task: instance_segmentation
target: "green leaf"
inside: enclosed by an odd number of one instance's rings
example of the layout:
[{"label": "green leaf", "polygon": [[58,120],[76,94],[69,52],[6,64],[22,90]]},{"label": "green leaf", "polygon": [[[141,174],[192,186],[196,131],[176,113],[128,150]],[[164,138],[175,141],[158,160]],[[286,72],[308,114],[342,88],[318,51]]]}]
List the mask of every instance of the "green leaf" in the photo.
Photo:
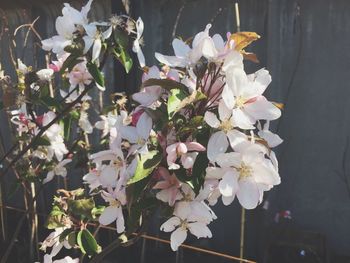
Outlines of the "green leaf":
[{"label": "green leaf", "polygon": [[47,137],[45,136],[41,136],[43,137],[38,137],[35,142],[33,148],[35,149],[39,146],[50,146],[51,144],[51,143]]},{"label": "green leaf", "polygon": [[100,252],[101,250],[101,248],[97,243],[95,239],[89,230],[85,229],[78,231],[77,239],[77,243],[79,246],[82,252],[82,253],[86,254],[90,256],[94,255]]},{"label": "green leaf", "polygon": [[63,215],[64,213],[59,206],[55,205],[52,207],[51,213],[50,211],[50,216],[56,216]]},{"label": "green leaf", "polygon": [[87,68],[90,74],[91,74],[95,81],[97,85],[103,88],[105,87],[105,80],[103,75],[96,64],[91,62],[88,62],[87,64]]},{"label": "green leaf", "polygon": [[202,188],[204,181],[206,172],[206,168],[208,167],[209,162],[206,152],[200,152],[196,158],[195,162],[192,169],[192,177],[193,179],[191,180],[194,192],[198,195],[201,188]]},{"label": "green leaf", "polygon": [[179,89],[172,89],[171,92],[171,94],[168,99],[168,103],[167,107],[168,113],[168,118],[171,119],[174,115],[177,112],[182,108],[183,100],[188,97],[186,93],[183,91]]},{"label": "green leaf", "polygon": [[56,216],[52,216],[50,215],[47,219],[46,224],[45,222],[45,227],[49,229],[55,229],[60,227],[64,227],[65,225],[61,222],[62,216],[63,215]]},{"label": "green leaf", "polygon": [[138,155],[138,162],[134,176],[128,181],[128,184],[132,184],[142,180],[143,179],[150,175],[159,163],[161,162],[162,156],[160,152],[156,150],[152,150],[154,151],[150,151],[147,153],[142,155]]},{"label": "green leaf", "polygon": [[91,211],[92,216],[94,219],[103,213],[103,212],[105,208],[105,206],[96,206],[98,207],[94,207]]},{"label": "green leaf", "polygon": [[0,109],[1,111],[4,107],[4,105],[2,101],[0,101]]},{"label": "green leaf", "polygon": [[82,199],[74,200],[69,200],[67,201],[68,205],[68,210],[69,212],[75,214],[73,215],[81,216],[89,218],[92,218],[92,210],[95,206],[95,202],[94,202],[93,198],[84,199],[86,198]]},{"label": "green leaf", "polygon": [[70,229],[65,229],[60,235],[59,237],[59,241],[60,243],[64,241],[69,234],[74,231],[73,229],[69,228]]},{"label": "green leaf", "polygon": [[173,89],[179,89],[183,91],[184,93],[188,95],[187,89],[188,90],[187,86],[183,84],[173,80],[169,79],[148,79],[142,83],[142,88],[150,86],[161,86],[162,88],[167,90],[170,91]]},{"label": "green leaf", "polygon": [[126,50],[121,46],[119,45],[118,47],[114,49],[112,53],[119,61],[124,67],[127,74],[131,70],[133,63],[133,62],[130,56]]},{"label": "green leaf", "polygon": [[73,247],[76,245],[77,237],[76,232],[71,232],[68,236],[68,244]]},{"label": "green leaf", "polygon": [[79,59],[80,55],[78,54],[73,54],[75,53],[71,54],[70,54],[64,62],[60,70],[60,72],[62,75],[67,68],[71,72],[74,67],[74,66],[83,61],[82,59]]}]

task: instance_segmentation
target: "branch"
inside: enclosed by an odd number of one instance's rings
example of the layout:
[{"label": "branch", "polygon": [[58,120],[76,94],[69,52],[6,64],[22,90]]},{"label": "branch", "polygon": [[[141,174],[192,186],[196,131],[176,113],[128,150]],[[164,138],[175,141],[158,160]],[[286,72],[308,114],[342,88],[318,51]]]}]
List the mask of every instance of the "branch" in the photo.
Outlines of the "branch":
[{"label": "branch", "polygon": [[37,135],[33,138],[29,144],[25,147],[19,153],[9,164],[1,175],[4,176],[15,163],[23,157],[28,150],[32,148],[39,138],[54,124],[59,120],[65,116],[76,104],[80,102],[80,101],[87,93],[90,89],[92,89],[93,85],[92,84],[88,86],[87,86],[83,92],[77,97],[77,99],[72,102],[61,112],[49,123],[41,129]]}]

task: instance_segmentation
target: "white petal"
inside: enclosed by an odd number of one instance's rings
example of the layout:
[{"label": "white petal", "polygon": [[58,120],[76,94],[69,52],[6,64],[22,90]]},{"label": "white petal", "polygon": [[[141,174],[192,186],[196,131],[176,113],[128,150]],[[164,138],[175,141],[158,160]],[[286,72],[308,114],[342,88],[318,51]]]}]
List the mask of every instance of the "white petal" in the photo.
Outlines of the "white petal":
[{"label": "white petal", "polygon": [[95,41],[91,38],[87,36],[85,36],[83,37],[84,43],[84,49],[83,53],[85,54],[89,51],[92,46],[94,42]]},{"label": "white petal", "polygon": [[225,85],[222,92],[222,96],[223,100],[228,108],[231,109],[233,109],[235,105],[235,100],[234,93],[232,89],[232,88],[227,85]]},{"label": "white petal", "polygon": [[242,159],[242,154],[237,152],[231,152],[227,153],[223,153],[219,154],[218,155],[216,159],[216,163],[221,167],[224,168],[235,167],[239,167],[241,163]]},{"label": "white petal", "polygon": [[204,119],[208,125],[214,128],[218,128],[220,126],[220,122],[216,115],[214,113],[207,111],[204,116]]},{"label": "white petal", "polygon": [[98,59],[101,51],[102,45],[101,39],[100,38],[96,38],[98,39],[95,39],[93,47],[92,58],[92,62],[93,62]]},{"label": "white petal", "polygon": [[211,136],[208,142],[207,150],[207,154],[208,158],[211,162],[215,162],[216,158],[217,158],[218,154],[226,152],[227,149],[229,144],[227,138],[226,134],[222,131],[218,131]]},{"label": "white petal", "polygon": [[51,181],[54,177],[54,175],[55,175],[53,171],[49,171],[47,174],[46,178],[43,180],[43,184],[45,184]]},{"label": "white petal", "polygon": [[190,48],[186,43],[179,39],[175,38],[172,43],[172,44],[176,57],[185,58],[190,51],[191,50]]},{"label": "white petal", "polygon": [[253,168],[254,172],[254,178],[257,183],[259,183],[269,185],[276,185],[280,184],[280,178],[278,174],[275,169],[270,169],[274,166],[271,166],[271,168],[268,167],[263,164],[256,163],[258,164],[254,164]]},{"label": "white petal", "polygon": [[233,110],[232,117],[233,121],[235,125],[236,126],[242,129],[254,129],[253,123],[254,125],[255,121],[256,120],[254,120],[244,112],[240,109],[237,108]]},{"label": "white petal", "polygon": [[170,218],[165,222],[161,225],[160,230],[166,232],[170,232],[174,231],[175,227],[177,227],[181,223],[179,218],[177,217],[172,217]]},{"label": "white petal", "polygon": [[100,224],[104,225],[108,225],[110,224],[117,219],[118,215],[118,207],[114,206],[110,206],[106,207],[99,218],[99,220]]},{"label": "white petal", "polygon": [[272,148],[277,146],[283,142],[279,135],[275,134],[270,131],[261,130],[263,131],[259,131],[258,134],[260,137],[267,141],[268,145]]},{"label": "white petal", "polygon": [[223,70],[226,71],[233,70],[231,69],[235,68],[243,69],[243,56],[238,51],[232,50],[225,58],[224,64],[223,66]]},{"label": "white petal", "polygon": [[184,230],[184,229],[180,227],[174,231],[171,235],[170,239],[171,243],[171,247],[173,251],[177,251],[178,247],[186,240],[187,236],[187,230]]},{"label": "white petal", "polygon": [[138,139],[138,134],[136,128],[137,127],[127,126],[123,126],[125,127],[121,127],[121,130],[120,128],[122,138],[126,139],[127,140],[131,143],[137,143]]},{"label": "white petal", "polygon": [[227,132],[227,136],[229,140],[230,144],[231,147],[235,150],[236,146],[240,144],[248,141],[248,136],[243,133],[237,130],[232,130]]},{"label": "white petal", "polygon": [[225,44],[223,38],[222,39],[221,35],[217,34],[215,34],[212,38],[213,41],[217,50],[221,50],[225,48]]},{"label": "white petal", "polygon": [[219,103],[218,109],[219,115],[220,120],[223,121],[229,119],[232,113],[232,110],[226,106],[226,104],[222,99]]},{"label": "white petal", "polygon": [[169,56],[163,55],[159,53],[156,52],[155,55],[156,58],[159,62],[172,67],[185,67],[187,64],[186,60],[182,58],[179,58],[175,56]]},{"label": "white petal", "polygon": [[228,171],[223,177],[219,184],[219,189],[221,194],[226,197],[233,196],[235,195],[238,189],[237,176],[233,171]]},{"label": "white petal", "polygon": [[271,102],[267,101],[265,97],[261,96],[255,102],[246,104],[244,108],[245,111],[256,120],[273,120],[278,119],[281,115],[281,111],[274,105]]},{"label": "white petal", "polygon": [[207,226],[207,225],[201,222],[195,222],[193,223],[189,223],[188,226],[189,231],[198,238],[211,238],[212,236],[212,234],[210,230]]},{"label": "white petal", "polygon": [[117,231],[119,234],[125,231],[125,224],[124,217],[123,215],[121,206],[119,206],[118,209],[117,214],[116,225]]},{"label": "white petal", "polygon": [[231,195],[233,196],[222,196],[222,201],[225,206],[227,206],[231,204],[234,200],[235,199],[235,195]]},{"label": "white petal", "polygon": [[250,177],[246,179],[241,179],[239,182],[239,189],[236,195],[240,203],[244,208],[249,209],[254,209],[259,204],[260,196],[260,192],[256,182],[254,181],[252,177]]},{"label": "white petal", "polygon": [[145,111],[140,117],[137,123],[136,127],[138,135],[142,138],[146,140],[147,140],[150,134],[152,127],[152,119]]}]

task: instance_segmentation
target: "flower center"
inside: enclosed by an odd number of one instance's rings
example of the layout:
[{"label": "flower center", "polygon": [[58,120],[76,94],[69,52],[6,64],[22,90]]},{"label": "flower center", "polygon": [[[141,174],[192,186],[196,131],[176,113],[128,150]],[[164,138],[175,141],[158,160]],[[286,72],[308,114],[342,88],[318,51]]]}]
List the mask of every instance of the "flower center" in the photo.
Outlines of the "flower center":
[{"label": "flower center", "polygon": [[222,130],[226,133],[234,128],[233,127],[231,120],[230,122],[230,119],[226,119],[222,121],[220,126],[221,130]]},{"label": "flower center", "polygon": [[113,206],[119,207],[120,206],[120,202],[119,201],[114,199],[115,200],[111,200],[110,203],[110,205]]},{"label": "flower center", "polygon": [[236,98],[236,102],[235,107],[238,108],[243,108],[245,103],[247,102],[247,101],[244,97],[240,96]]},{"label": "flower center", "polygon": [[116,157],[118,158],[113,161],[113,166],[117,167],[115,168],[120,168],[124,166],[124,164],[123,160],[119,157]]},{"label": "flower center", "polygon": [[188,223],[186,219],[185,220],[181,220],[181,225],[180,226],[183,230],[187,230],[188,226]]},{"label": "flower center", "polygon": [[248,165],[247,165],[243,162],[242,162],[240,167],[237,169],[239,173],[239,179],[247,178],[248,177],[252,175],[253,171],[253,169]]}]

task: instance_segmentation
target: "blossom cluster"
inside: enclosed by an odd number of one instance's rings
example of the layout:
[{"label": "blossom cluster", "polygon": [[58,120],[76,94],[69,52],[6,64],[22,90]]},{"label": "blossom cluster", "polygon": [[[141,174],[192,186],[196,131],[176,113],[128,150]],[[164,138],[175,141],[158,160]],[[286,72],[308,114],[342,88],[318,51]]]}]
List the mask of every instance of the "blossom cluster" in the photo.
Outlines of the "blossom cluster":
[{"label": "blossom cluster", "polygon": [[[50,183],[55,175],[67,177],[68,164],[78,162],[80,157],[75,145],[84,149],[88,172],[82,177],[89,190],[84,198],[82,193],[62,191],[63,196],[56,197],[48,226],[55,230],[42,244],[43,251],[52,246],[51,252],[45,256],[45,262],[77,262],[70,258],[52,261],[62,247],[80,247],[82,252],[90,254],[99,253],[100,249],[87,228],[89,222],[98,222],[102,225],[114,224],[119,236],[128,236],[143,225],[148,217],[158,209],[168,211],[159,229],[170,233],[171,248],[176,251],[190,233],[198,238],[212,238],[212,233],[208,225],[218,218],[212,209],[219,200],[225,205],[230,205],[236,198],[245,209],[254,209],[262,202],[264,193],[280,183],[277,158],[272,149],[282,142],[281,138],[269,130],[269,122],[280,118],[281,112],[278,105],[270,101],[263,95],[271,80],[269,72],[264,68],[250,74],[245,73],[244,59],[257,60],[254,55],[243,49],[259,37],[253,32],[229,33],[224,38],[218,34],[210,35],[210,24],[194,36],[193,41],[173,40],[174,56],[154,54],[160,65],[147,66],[141,48],[142,43],[143,23],[140,18],[136,21],[126,16],[114,16],[107,22],[89,22],[88,15],[93,0],[91,0],[79,11],[66,3],[56,22],[57,35],[42,41],[42,48],[55,54],[48,68],[35,72],[18,60],[18,86],[22,88],[25,98],[18,102],[18,109],[11,111],[12,121],[16,126],[20,138],[36,142],[29,157],[42,168],[34,170],[43,184]],[[128,47],[126,43],[129,38],[133,40],[130,47],[136,54],[143,72],[141,90],[131,96],[129,100],[123,95],[100,111],[100,120],[93,122],[89,112],[96,99],[88,95],[88,91],[95,87],[102,92],[107,92],[102,70],[106,57],[113,56],[124,65],[127,73],[133,63],[127,52]],[[76,129],[70,128],[74,121],[79,132],[85,139],[92,133],[99,134],[103,143],[94,147],[88,147],[77,138],[74,144],[69,136],[76,137]],[[54,98],[50,90],[54,76],[60,76],[62,84],[58,91],[61,98]],[[48,108],[46,113],[39,115],[34,111],[34,103]],[[92,248],[82,247],[81,237],[94,240]],[[103,206],[97,206],[94,201],[98,195],[104,202]],[[72,233],[78,234],[78,239],[73,242],[68,242]],[[31,102],[25,95],[28,89],[31,94]]]}]

